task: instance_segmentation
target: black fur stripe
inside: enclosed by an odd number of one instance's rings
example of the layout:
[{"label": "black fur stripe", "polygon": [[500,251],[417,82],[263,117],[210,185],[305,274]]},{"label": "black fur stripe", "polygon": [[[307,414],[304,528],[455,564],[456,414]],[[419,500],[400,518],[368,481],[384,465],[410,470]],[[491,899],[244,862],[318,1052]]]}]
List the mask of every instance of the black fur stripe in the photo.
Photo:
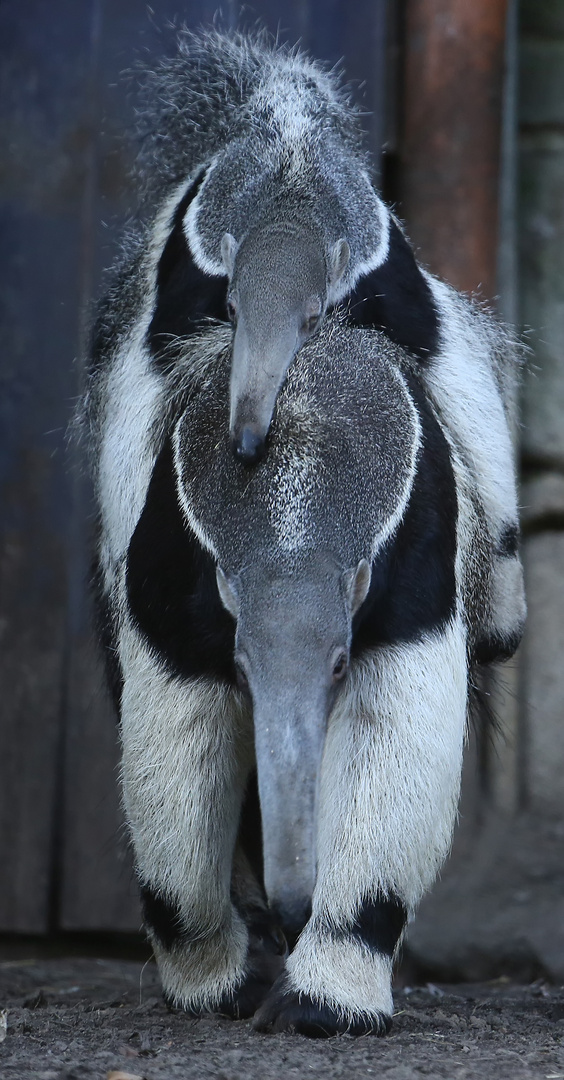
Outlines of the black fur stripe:
[{"label": "black fur stripe", "polygon": [[170,362],[166,349],[176,337],[186,337],[198,330],[203,320],[212,319],[226,320],[227,277],[216,277],[208,275],[198,268],[191,254],[184,234],[183,223],[188,207],[195,197],[205,176],[203,169],[179,204],[175,212],[171,231],[160,258],[157,275],[156,303],[148,334],[149,346],[157,364],[166,367]]},{"label": "black fur stripe", "polygon": [[449,447],[438,423],[431,411],[417,380],[411,377],[410,387],[414,401],[418,408],[423,440],[410,500],[403,519],[394,537],[374,559],[369,593],[353,623],[352,654],[358,656],[367,648],[403,641],[415,641],[424,633],[442,627],[454,613],[456,598],[455,562],[458,506],[455,481]]},{"label": "black fur stripe", "polygon": [[165,661],[171,673],[187,677],[207,676],[235,684],[235,672],[233,659],[235,632],[233,619],[224,609],[218,594],[214,561],[184,524],[177,498],[171,443],[167,440],[156,462],[143,511],[129,545],[126,575],[127,596],[133,618],[146,639]]},{"label": "black fur stripe", "polygon": [[519,528],[517,524],[509,524],[503,530],[501,534],[497,545],[496,554],[500,556],[512,557],[517,555],[519,542]]},{"label": "black fur stripe", "polygon": [[141,883],[140,888],[140,895],[143,917],[145,925],[151,931],[163,947],[168,950],[179,944],[188,945],[192,942],[199,942],[213,935],[216,931],[208,925],[196,923],[190,924],[182,914],[179,905],[175,902],[167,898],[157,889],[146,883]]},{"label": "black fur stripe", "polygon": [[436,354],[438,343],[438,316],[430,289],[415,259],[412,249],[393,219],[390,224],[389,252],[385,262],[378,268],[359,280],[348,299],[348,320],[352,325],[381,329],[397,344],[402,346],[423,360],[428,359]]},{"label": "black fur stripe", "polygon": [[165,949],[171,950],[174,945],[186,940],[187,934],[182,922],[180,910],[178,906],[165,898],[147,884],[141,884],[140,889],[140,896],[144,922]]},{"label": "black fur stripe", "polygon": [[340,940],[351,936],[368,947],[372,951],[392,958],[406,923],[407,917],[407,911],[404,905],[398,897],[392,893],[388,896],[371,899],[367,899],[363,902],[353,923],[349,927],[338,931],[336,935]]},{"label": "black fur stripe", "polygon": [[471,660],[483,665],[498,661],[506,660],[512,657],[516,651],[522,638],[523,627],[519,627],[505,637],[494,634],[481,638],[473,647]]}]

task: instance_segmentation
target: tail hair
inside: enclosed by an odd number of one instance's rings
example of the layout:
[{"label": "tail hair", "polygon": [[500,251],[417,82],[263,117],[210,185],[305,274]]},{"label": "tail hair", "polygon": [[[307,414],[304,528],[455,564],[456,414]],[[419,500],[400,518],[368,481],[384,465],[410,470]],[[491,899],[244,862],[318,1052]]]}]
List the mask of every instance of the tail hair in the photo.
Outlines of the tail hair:
[{"label": "tail hair", "polygon": [[253,32],[206,30],[191,31],[184,27],[177,34],[177,54],[162,59],[151,67],[140,62],[130,74],[139,80],[136,115],[139,146],[137,172],[147,195],[155,185],[162,191],[178,183],[231,139],[259,131],[273,120],[268,101],[285,88],[297,90],[308,104],[313,124],[329,127],[349,146],[358,153],[360,131],[356,123],[357,111],[339,73],[311,59],[298,48],[279,43],[265,29]]}]

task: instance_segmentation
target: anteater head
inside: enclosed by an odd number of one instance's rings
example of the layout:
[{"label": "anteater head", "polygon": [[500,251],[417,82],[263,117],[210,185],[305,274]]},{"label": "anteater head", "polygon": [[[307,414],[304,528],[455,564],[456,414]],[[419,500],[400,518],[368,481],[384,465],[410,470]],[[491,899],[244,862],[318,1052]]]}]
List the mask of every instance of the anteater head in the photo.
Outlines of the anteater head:
[{"label": "anteater head", "polygon": [[282,388],[264,459],[259,469],[241,469],[232,454],[225,423],[229,384],[229,352],[224,349],[219,369],[203,378],[200,392],[192,386],[189,403],[175,430],[175,457],[178,485],[187,524],[216,560],[219,597],[235,623],[233,662],[240,691],[247,695],[253,714],[256,760],[263,829],[264,878],[268,898],[290,936],[300,931],[308,915],[316,878],[317,797],[326,735],[337,699],[353,676],[355,630],[378,593],[378,575],[371,588],[372,563],[398,527],[410,496],[420,439],[417,413],[393,348],[380,334],[347,328],[331,317],[299,353]]},{"label": "anteater head", "polygon": [[276,567],[247,566],[239,575],[228,575],[218,566],[217,581],[221,599],[236,621],[235,660],[238,684],[252,705],[263,836],[264,880],[268,899],[290,940],[302,930],[310,911],[316,873],[315,855],[318,790],[328,719],[349,668],[353,618],[365,599],[370,585],[371,568],[366,558],[344,571],[328,552],[319,551],[298,562],[291,574]]},{"label": "anteater head", "polygon": [[316,230],[296,222],[266,224],[251,231],[239,245],[231,234],[225,233],[222,243],[222,258],[230,280],[228,309],[234,328],[230,391],[230,435],[233,452],[238,460],[247,465],[256,464],[262,457],[278,394],[292,360],[300,348],[319,328],[334,290],[346,269],[349,258],[349,246],[342,237],[328,247]]}]

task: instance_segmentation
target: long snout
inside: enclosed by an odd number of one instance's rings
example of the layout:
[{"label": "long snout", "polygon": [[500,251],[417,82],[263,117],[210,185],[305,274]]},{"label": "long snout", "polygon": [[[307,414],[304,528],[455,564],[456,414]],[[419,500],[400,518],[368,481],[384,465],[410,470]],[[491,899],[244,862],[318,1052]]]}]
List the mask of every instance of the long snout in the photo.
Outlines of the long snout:
[{"label": "long snout", "polygon": [[325,738],[326,722],[323,714],[314,715],[302,703],[302,707],[265,712],[255,706],[254,719],[256,755],[262,822],[265,890],[271,907],[276,913],[287,935],[291,938],[299,934],[309,917],[316,876],[316,844],[318,788]]},{"label": "long snout", "polygon": [[233,451],[238,460],[247,465],[256,464],[262,458],[278,394],[297,349],[298,341],[296,328],[291,326],[274,327],[271,333],[257,335],[249,334],[242,320],[237,326],[234,337],[230,385],[230,434]]}]

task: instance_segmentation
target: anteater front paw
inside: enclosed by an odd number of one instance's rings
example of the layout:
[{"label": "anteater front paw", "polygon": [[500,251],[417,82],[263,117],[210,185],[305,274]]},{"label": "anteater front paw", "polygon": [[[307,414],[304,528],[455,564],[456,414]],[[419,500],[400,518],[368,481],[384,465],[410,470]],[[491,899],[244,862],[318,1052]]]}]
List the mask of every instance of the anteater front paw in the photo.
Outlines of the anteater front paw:
[{"label": "anteater front paw", "polygon": [[163,991],[165,1002],[170,1009],[179,1007],[193,1017],[212,1014],[219,1014],[239,1020],[252,1018],[267,996],[273,985],[283,971],[287,952],[287,945],[283,934],[266,913],[254,913],[248,928],[249,932],[247,959],[247,972],[242,982],[233,990],[229,990],[217,1001],[204,1003],[200,1006],[179,1006],[170,995]]},{"label": "anteater front paw", "polygon": [[288,978],[285,973],[276,982],[253,1019],[253,1026],[256,1031],[267,1033],[293,1032],[302,1034],[312,1038],[323,1038],[345,1033],[355,1036],[372,1034],[381,1037],[389,1032],[392,1022],[391,1016],[377,1011],[373,1013],[344,1011],[326,1003],[315,1001],[308,994],[292,989],[289,984]]}]

